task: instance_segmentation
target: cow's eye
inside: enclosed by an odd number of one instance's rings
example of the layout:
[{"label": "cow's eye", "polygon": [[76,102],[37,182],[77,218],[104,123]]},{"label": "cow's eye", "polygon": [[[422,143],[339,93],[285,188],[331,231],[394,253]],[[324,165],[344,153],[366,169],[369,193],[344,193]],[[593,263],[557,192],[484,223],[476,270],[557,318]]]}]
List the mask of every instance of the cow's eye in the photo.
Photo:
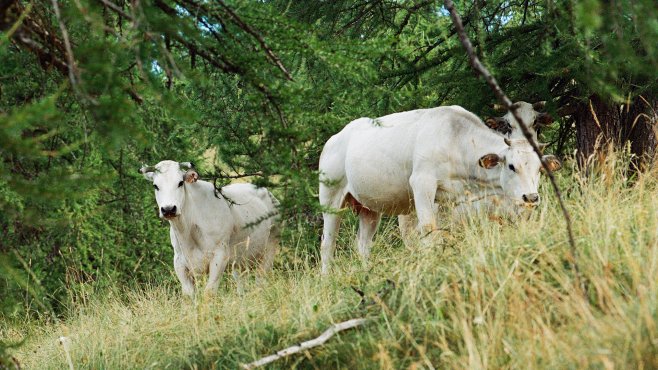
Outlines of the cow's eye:
[{"label": "cow's eye", "polygon": [[178,185],[178,187],[182,187],[184,183],[183,181],[180,181]]},{"label": "cow's eye", "polygon": [[154,184],[153,186],[156,191],[160,190],[159,189],[158,186]]},{"label": "cow's eye", "polygon": [[511,171],[515,172],[516,172],[516,171],[515,167],[511,164],[510,163],[508,167]]}]

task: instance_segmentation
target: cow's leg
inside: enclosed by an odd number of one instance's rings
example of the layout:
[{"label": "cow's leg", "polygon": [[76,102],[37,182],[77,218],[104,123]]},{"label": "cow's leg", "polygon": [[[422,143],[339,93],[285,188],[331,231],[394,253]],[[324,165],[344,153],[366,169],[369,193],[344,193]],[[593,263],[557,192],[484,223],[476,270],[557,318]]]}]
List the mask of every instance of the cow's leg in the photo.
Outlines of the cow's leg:
[{"label": "cow's leg", "polygon": [[334,258],[334,253],[336,245],[336,240],[341,220],[341,216],[337,213],[323,212],[323,232],[321,244],[321,273],[324,275],[328,274],[332,262]]},{"label": "cow's leg", "polygon": [[205,295],[214,295],[216,292],[220,281],[224,271],[228,263],[228,255],[226,252],[226,248],[223,246],[216,251],[209,265],[209,275],[205,290]]},{"label": "cow's leg", "polygon": [[345,193],[344,184],[334,184],[321,180],[320,183],[319,195],[320,205],[324,208],[323,215],[323,231],[321,243],[321,274],[324,275],[328,274],[330,266],[334,257],[335,246],[341,219],[341,215],[338,213],[341,206],[343,205]]},{"label": "cow's leg", "polygon": [[189,270],[186,265],[183,257],[179,254],[175,254],[174,259],[174,267],[176,274],[178,278],[181,283],[182,288],[182,292],[185,296],[192,297],[194,294],[194,281],[190,275]]},{"label": "cow's leg", "polygon": [[400,235],[406,245],[410,237],[414,230],[416,224],[416,220],[413,214],[408,214],[406,215],[398,215],[398,221],[399,225]]},{"label": "cow's leg", "polygon": [[264,251],[260,265],[260,273],[263,275],[271,270],[272,268],[275,256],[278,250],[278,240],[270,240],[267,244]]},{"label": "cow's leg", "polygon": [[279,224],[277,224],[278,220],[270,227],[270,232],[261,258],[260,267],[260,274],[263,275],[271,270],[272,268],[275,256],[277,254],[279,247],[280,231]]},{"label": "cow's leg", "polygon": [[373,238],[379,224],[381,218],[381,214],[365,208],[361,208],[359,215],[358,245],[358,251],[364,263],[367,263]]},{"label": "cow's leg", "polygon": [[410,185],[412,189],[414,198],[414,203],[418,220],[418,224],[417,228],[422,237],[436,230],[437,228],[435,215],[436,211],[435,200],[437,188],[437,179],[433,176],[412,174],[410,181]]}]

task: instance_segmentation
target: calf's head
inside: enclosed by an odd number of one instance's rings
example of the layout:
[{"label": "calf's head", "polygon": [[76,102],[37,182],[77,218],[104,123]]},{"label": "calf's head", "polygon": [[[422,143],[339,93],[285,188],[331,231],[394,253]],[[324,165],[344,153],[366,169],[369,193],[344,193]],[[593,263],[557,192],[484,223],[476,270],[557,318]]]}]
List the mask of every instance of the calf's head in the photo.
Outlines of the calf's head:
[{"label": "calf's head", "polygon": [[[545,101],[537,102],[533,104],[521,101],[514,103],[518,116],[523,120],[525,124],[530,125],[529,128],[536,140],[536,131],[541,127],[549,126],[553,121],[552,115],[540,111],[545,107]],[[505,135],[511,138],[523,138],[522,132],[518,123],[511,112],[507,112],[503,117],[492,117],[487,119],[485,123],[488,127]],[[498,111],[503,111],[505,107],[495,104],[494,109]]]},{"label": "calf's head", "polygon": [[[518,205],[528,205],[533,206],[539,204],[540,199],[538,191],[540,172],[543,168],[540,160],[527,141],[523,139],[515,140],[511,140],[505,139],[505,143],[509,146],[500,154],[488,154],[480,158],[479,165],[486,169],[500,171],[499,176],[500,185],[503,191],[504,195],[511,199]],[[558,171],[561,167],[561,163],[554,155],[544,155],[541,160],[545,162],[550,171]]]},{"label": "calf's head", "polygon": [[139,171],[147,179],[152,181],[155,192],[156,201],[158,205],[158,212],[160,217],[169,220],[173,219],[180,216],[185,204],[186,196],[186,190],[185,185],[193,183],[198,180],[198,173],[195,171],[191,162],[186,162],[180,163],[173,161],[163,161],[154,166],[144,166]]}]

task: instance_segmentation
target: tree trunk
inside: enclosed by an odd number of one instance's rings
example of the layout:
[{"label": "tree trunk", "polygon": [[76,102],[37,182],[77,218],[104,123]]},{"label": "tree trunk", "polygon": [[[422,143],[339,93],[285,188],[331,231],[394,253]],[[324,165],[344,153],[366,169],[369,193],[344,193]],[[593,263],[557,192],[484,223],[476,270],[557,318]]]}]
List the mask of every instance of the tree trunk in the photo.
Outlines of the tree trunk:
[{"label": "tree trunk", "polygon": [[597,95],[591,95],[587,102],[580,105],[575,115],[576,125],[577,159],[579,167],[589,173],[593,162],[601,162],[605,157],[605,153],[609,146],[617,150],[623,149],[627,143],[630,143],[630,152],[634,156],[631,165],[633,170],[644,170],[654,158],[658,141],[656,135],[658,111],[658,99],[651,97],[647,98],[637,97],[628,105],[620,105],[608,102]]},{"label": "tree trunk", "polygon": [[631,153],[635,155],[633,162],[634,167],[638,170],[644,170],[650,165],[654,158],[658,141],[656,135],[656,131],[658,128],[658,99],[650,96],[636,97],[628,106],[623,108],[621,115],[625,130],[625,139],[631,143]]},{"label": "tree trunk", "polygon": [[575,114],[576,126],[577,160],[579,167],[587,172],[589,172],[592,161],[600,160],[604,150],[611,142],[615,145],[615,132],[618,132],[619,122],[619,116],[618,109],[615,105],[607,103],[597,95],[591,95],[587,102],[580,104]]}]

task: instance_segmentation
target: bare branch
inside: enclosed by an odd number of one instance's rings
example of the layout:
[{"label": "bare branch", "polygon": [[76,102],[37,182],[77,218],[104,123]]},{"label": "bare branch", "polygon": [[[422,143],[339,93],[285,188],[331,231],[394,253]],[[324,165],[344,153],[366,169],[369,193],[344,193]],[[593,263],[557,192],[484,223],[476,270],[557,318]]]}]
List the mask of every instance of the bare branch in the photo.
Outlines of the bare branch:
[{"label": "bare branch", "polygon": [[106,0],[101,0],[102,3],[117,13],[125,18],[130,20],[134,22],[134,21],[133,17],[124,11],[117,5],[110,1]]},{"label": "bare branch", "polygon": [[367,324],[368,320],[363,318],[356,318],[332,325],[319,336],[316,338],[290,347],[279,351],[275,354],[265,357],[251,363],[242,365],[242,368],[248,370],[257,368],[273,362],[277,360],[306,350],[315,347],[322,345],[334,335],[339,332]]},{"label": "bare branch", "polygon": [[225,10],[238,26],[251,35],[256,39],[263,49],[270,60],[283,72],[287,79],[292,81],[293,77],[285,67],[280,59],[272,50],[267,44],[261,35],[252,28],[247,24],[229,7],[222,0],[218,0],[218,2]]},{"label": "bare branch", "polygon": [[570,216],[562,198],[561,192],[554,177],[547,164],[542,159],[541,151],[526,123],[520,117],[517,112],[517,108],[506,95],[499,85],[494,77],[479,60],[465,31],[460,17],[454,7],[452,0],[445,0],[445,5],[450,14],[458,34],[460,40],[468,55],[471,66],[477,73],[483,77],[498,99],[513,115],[519,124],[524,136],[530,144],[539,158],[544,169],[549,178],[561,208],[566,224],[570,248],[571,262],[575,273],[576,285],[584,295],[585,290],[581,280],[580,273],[577,262],[577,251],[573,234]]},{"label": "bare branch", "polygon": [[77,85],[79,80],[80,80],[70,42],[68,32],[62,19],[60,10],[59,5],[57,0],[52,0],[54,11],[62,36],[65,47],[65,56],[67,60],[68,70],[68,76],[74,90],[77,90]]}]

